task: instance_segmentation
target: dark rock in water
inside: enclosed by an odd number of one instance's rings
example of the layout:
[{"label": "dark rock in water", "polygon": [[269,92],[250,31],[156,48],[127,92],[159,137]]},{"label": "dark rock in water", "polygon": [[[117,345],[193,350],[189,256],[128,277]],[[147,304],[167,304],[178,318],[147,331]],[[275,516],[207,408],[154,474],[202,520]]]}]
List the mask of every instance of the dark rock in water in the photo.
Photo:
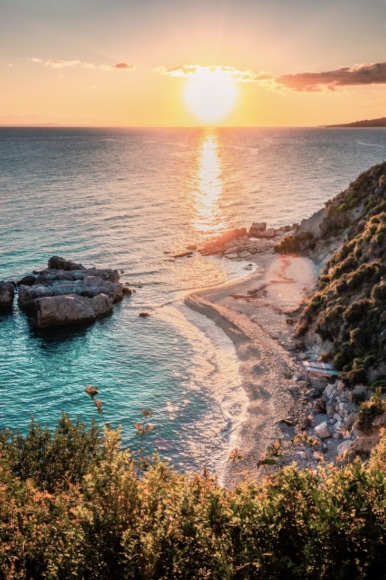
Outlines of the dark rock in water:
[{"label": "dark rock in water", "polygon": [[193,255],[192,251],[185,251],[174,255],[173,257],[176,258],[187,257],[191,257]]},{"label": "dark rock in water", "polygon": [[58,256],[54,256],[49,259],[48,264],[48,268],[50,269],[59,270],[57,269],[66,270],[75,270],[79,269],[81,270],[85,268],[80,264],[78,264],[72,261],[64,259],[64,258]]},{"label": "dark rock in water", "polygon": [[[124,294],[122,285],[119,281],[118,271],[110,269],[86,268],[79,264],[55,256],[48,261],[49,268],[40,272],[37,277],[27,277],[20,281],[18,296],[18,303],[20,308],[25,311],[33,326],[42,329],[69,325],[86,324],[94,321],[98,318],[111,314],[113,309],[113,304],[122,300]],[[29,284],[22,284],[25,280]],[[52,266],[58,266],[57,270]]]},{"label": "dark rock in water", "polygon": [[0,309],[11,309],[13,304],[15,289],[15,285],[11,282],[0,282]]},{"label": "dark rock in water", "polygon": [[29,286],[35,284],[36,278],[36,276],[34,275],[28,275],[26,276],[25,276],[20,280],[17,282],[17,286],[24,285]]},{"label": "dark rock in water", "polygon": [[131,295],[133,292],[133,290],[127,287],[123,287],[122,290],[122,294],[125,295]]},{"label": "dark rock in water", "polygon": [[101,294],[92,298],[74,295],[43,297],[28,303],[26,310],[27,315],[36,327],[41,329],[72,325],[85,324],[93,322],[98,318],[111,314],[113,306],[112,300],[104,294]]},{"label": "dark rock in water", "polygon": [[139,315],[139,317],[149,317],[150,315],[150,313],[148,312],[140,312]]}]

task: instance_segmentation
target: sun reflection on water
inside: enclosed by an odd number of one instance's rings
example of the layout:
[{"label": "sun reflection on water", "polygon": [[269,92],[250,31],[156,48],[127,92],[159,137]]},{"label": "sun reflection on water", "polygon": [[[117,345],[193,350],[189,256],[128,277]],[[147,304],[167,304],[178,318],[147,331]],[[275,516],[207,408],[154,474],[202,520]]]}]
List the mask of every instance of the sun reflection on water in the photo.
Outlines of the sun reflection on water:
[{"label": "sun reflection on water", "polygon": [[224,229],[224,225],[223,221],[224,217],[221,205],[221,200],[223,193],[224,181],[223,183],[221,161],[219,155],[219,139],[217,133],[205,133],[197,150],[197,169],[195,177],[195,186],[192,192],[193,218],[193,226],[200,232],[206,234],[215,234]]}]

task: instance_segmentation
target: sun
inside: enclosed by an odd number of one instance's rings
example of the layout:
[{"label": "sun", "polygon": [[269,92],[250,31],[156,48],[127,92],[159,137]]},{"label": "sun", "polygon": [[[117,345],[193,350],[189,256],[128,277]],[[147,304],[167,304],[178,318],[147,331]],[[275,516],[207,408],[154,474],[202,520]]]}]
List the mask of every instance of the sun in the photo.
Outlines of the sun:
[{"label": "sun", "polygon": [[191,76],[186,85],[184,95],[186,103],[191,113],[204,123],[216,123],[225,118],[231,111],[235,104],[237,96],[237,90],[235,82],[230,73],[219,68],[198,68],[195,73]]}]

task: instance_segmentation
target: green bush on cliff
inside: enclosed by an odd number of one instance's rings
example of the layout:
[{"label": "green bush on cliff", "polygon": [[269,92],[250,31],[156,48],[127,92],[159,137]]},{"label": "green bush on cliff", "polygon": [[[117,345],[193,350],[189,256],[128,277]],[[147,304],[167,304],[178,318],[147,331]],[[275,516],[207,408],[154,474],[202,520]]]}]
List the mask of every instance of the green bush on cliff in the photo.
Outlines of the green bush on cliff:
[{"label": "green bush on cliff", "polygon": [[[386,162],[362,174],[343,192],[327,204],[325,218],[321,225],[321,239],[334,235],[344,235],[341,247],[333,254],[320,275],[318,286],[314,294],[303,308],[298,321],[298,332],[300,338],[312,329],[321,335],[323,340],[329,340],[332,345],[329,355],[330,360],[334,361],[338,369],[350,373],[354,368],[354,359],[359,357],[364,370],[381,368],[386,361],[386,167]],[[343,375],[346,381],[352,384],[355,373]]]},{"label": "green bush on cliff", "polygon": [[[359,460],[340,469],[332,467],[300,471],[294,466],[287,467],[259,483],[247,479],[233,489],[225,489],[208,472],[189,476],[176,473],[171,467],[154,457],[144,472],[128,450],[120,450],[120,432],[108,429],[96,439],[95,425],[88,430],[80,423],[73,424],[63,415],[56,436],[34,423],[26,438],[8,431],[2,433],[0,447],[0,578],[6,580],[40,578],[67,579],[73,577],[92,579],[188,579],[211,578],[224,579],[277,578],[328,579],[332,578],[369,579],[385,577],[386,521],[386,435],[367,466]],[[65,463],[65,469],[58,465],[62,459]]]}]

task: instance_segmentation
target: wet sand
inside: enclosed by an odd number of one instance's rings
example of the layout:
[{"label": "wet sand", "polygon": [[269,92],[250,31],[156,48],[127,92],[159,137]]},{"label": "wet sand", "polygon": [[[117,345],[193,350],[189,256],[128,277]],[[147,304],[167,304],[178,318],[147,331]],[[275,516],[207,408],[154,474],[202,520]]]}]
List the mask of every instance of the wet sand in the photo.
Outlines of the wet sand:
[{"label": "wet sand", "polygon": [[241,381],[249,400],[247,414],[241,426],[237,446],[244,460],[230,463],[223,480],[226,486],[234,486],[243,476],[244,472],[255,474],[256,463],[271,443],[279,438],[290,439],[295,432],[287,423],[293,422],[294,402],[289,389],[295,378],[302,374],[303,370],[296,358],[293,320],[302,300],[310,294],[315,285],[317,277],[317,267],[310,259],[296,256],[274,254],[272,246],[248,261],[257,264],[257,270],[246,279],[220,287],[195,293],[186,298],[187,305],[212,319],[233,341],[239,361]]}]

